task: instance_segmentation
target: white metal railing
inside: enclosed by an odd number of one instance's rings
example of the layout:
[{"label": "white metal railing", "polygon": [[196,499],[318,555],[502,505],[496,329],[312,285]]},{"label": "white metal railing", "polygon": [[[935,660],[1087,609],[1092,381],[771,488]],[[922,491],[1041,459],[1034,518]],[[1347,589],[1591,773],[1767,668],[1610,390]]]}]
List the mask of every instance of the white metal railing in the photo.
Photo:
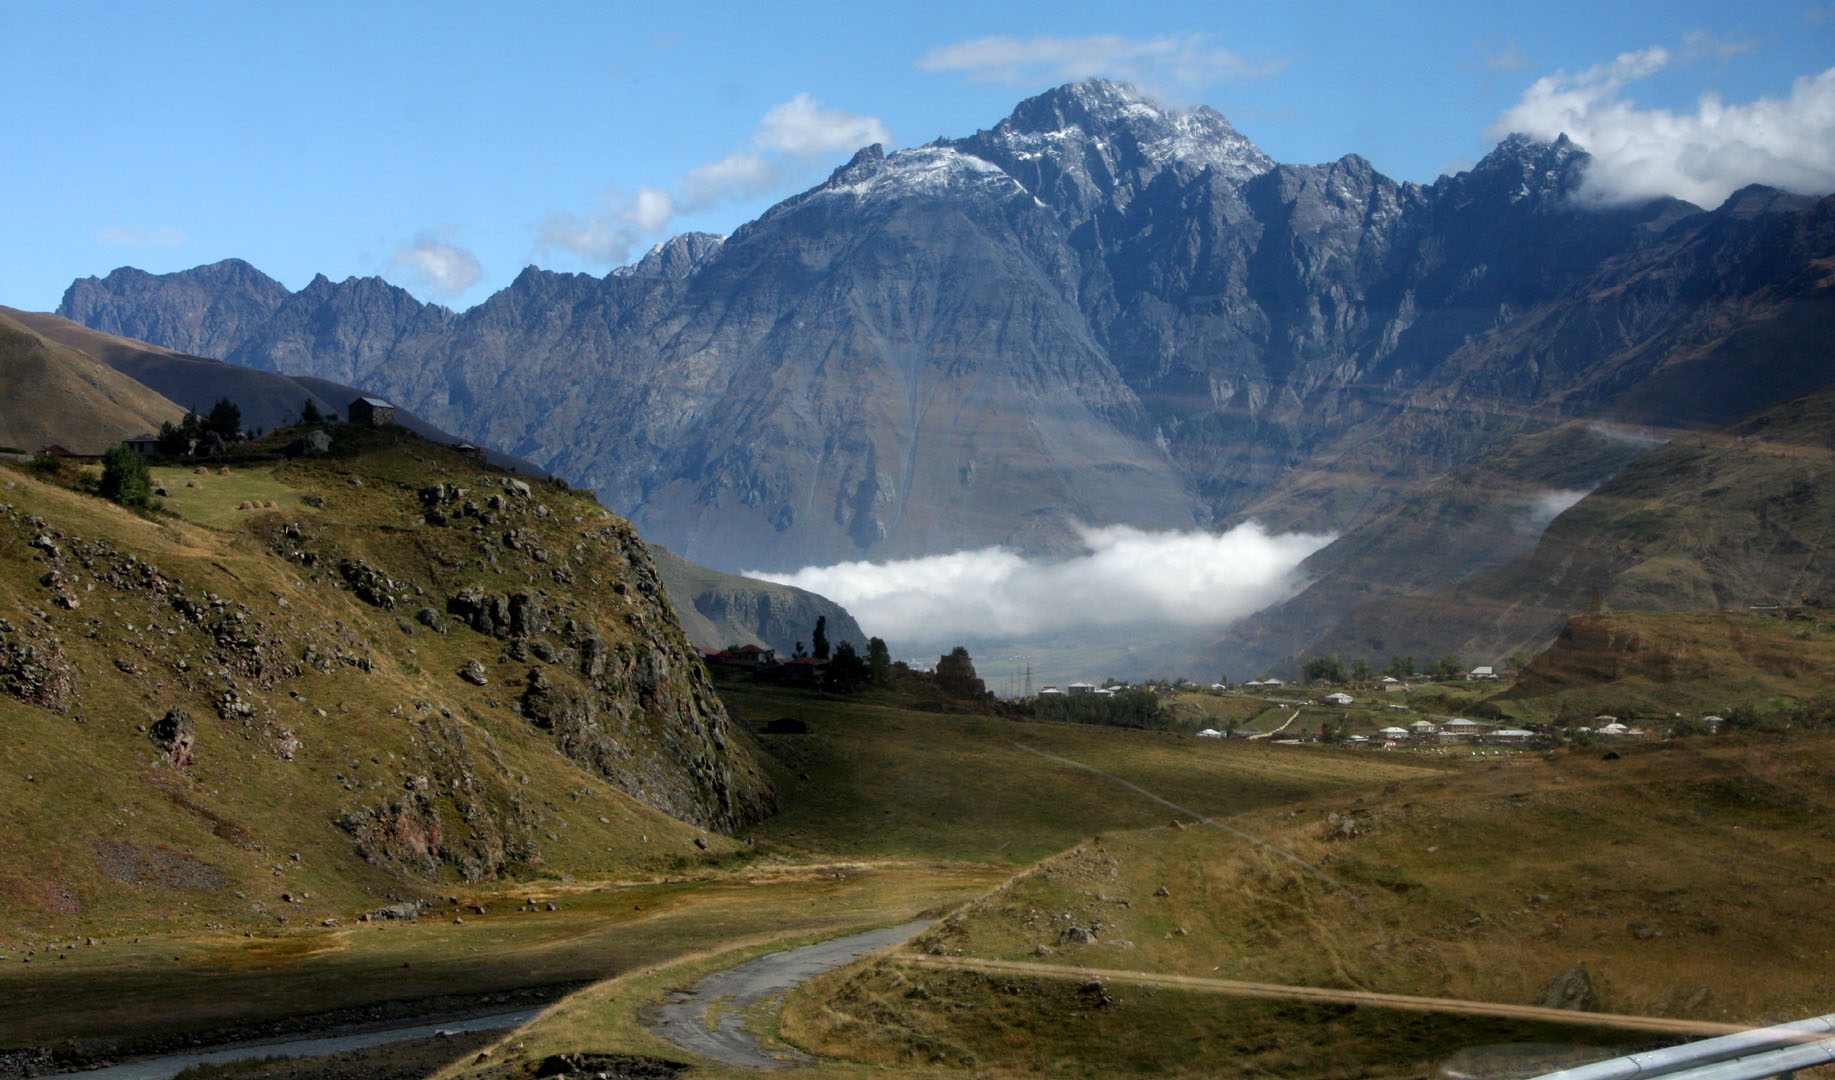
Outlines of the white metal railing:
[{"label": "white metal railing", "polygon": [[1617,1058],[1546,1074],[1534,1080],[1647,1080],[1658,1077],[1668,1080],[1754,1080],[1788,1074],[1796,1070],[1835,1062],[1835,1015],[1827,1015]]}]

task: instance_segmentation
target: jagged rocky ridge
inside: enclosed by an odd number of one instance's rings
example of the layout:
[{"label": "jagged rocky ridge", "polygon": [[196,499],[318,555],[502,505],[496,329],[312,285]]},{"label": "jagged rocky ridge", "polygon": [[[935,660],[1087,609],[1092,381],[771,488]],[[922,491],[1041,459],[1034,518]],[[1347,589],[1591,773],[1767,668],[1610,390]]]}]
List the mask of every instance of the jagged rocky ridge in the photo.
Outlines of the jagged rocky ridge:
[{"label": "jagged rocky ridge", "polygon": [[[406,303],[378,281],[323,282],[291,295],[237,263],[155,279],[127,271],[74,283],[60,311],[93,326],[248,363],[334,374],[380,388],[437,420],[592,485],[650,537],[700,562],[731,569],[927,554],[997,543],[1044,554],[1076,548],[1076,522],[1187,529],[1258,517],[1275,526],[1341,531],[1368,521],[1423,482],[1459,469],[1516,438],[1580,416],[1657,424],[1711,424],[1827,380],[1817,352],[1832,339],[1818,260],[1828,257],[1828,203],[1751,188],[1711,211],[1669,199],[1616,207],[1584,206],[1572,197],[1589,158],[1573,143],[1508,138],[1472,170],[1425,185],[1394,182],[1354,155],[1323,165],[1275,164],[1210,110],[1168,111],[1120,84],[1091,79],[1031,98],[989,131],[892,153],[869,146],[821,185],[781,203],[722,242],[601,279],[527,269],[512,285],[463,315]],[[1788,330],[1803,347],[1762,361],[1752,344]]]}]

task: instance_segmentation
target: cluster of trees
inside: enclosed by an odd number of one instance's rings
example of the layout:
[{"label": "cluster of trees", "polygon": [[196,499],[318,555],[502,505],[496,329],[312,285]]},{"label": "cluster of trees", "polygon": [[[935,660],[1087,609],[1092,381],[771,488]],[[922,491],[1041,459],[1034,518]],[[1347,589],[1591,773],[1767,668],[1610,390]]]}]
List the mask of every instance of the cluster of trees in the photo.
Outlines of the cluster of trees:
[{"label": "cluster of trees", "polygon": [[179,423],[163,422],[158,434],[158,450],[162,456],[177,457],[191,453],[196,446],[211,442],[213,437],[224,445],[242,437],[242,420],[240,408],[226,397],[215,402],[208,414],[200,416],[195,410],[189,410]]},{"label": "cluster of trees", "polygon": [[309,397],[305,400],[300,413],[300,423],[308,425],[338,422],[338,415],[335,410],[321,413],[314,399]]},{"label": "cluster of trees", "polygon": [[1337,654],[1307,657],[1302,663],[1302,675],[1306,682],[1321,681],[1338,684],[1367,682],[1381,675],[1403,679],[1420,673],[1436,679],[1451,679],[1463,676],[1469,669],[1460,657],[1449,655],[1420,666],[1414,656],[1393,655],[1380,673],[1364,658],[1355,658],[1348,666]]},{"label": "cluster of trees", "polygon": [[819,616],[812,630],[809,646],[800,641],[795,643],[793,656],[799,658],[808,657],[828,663],[821,682],[824,688],[846,693],[854,693],[870,687],[886,687],[892,685],[901,670],[908,674],[908,668],[891,660],[886,642],[876,637],[870,638],[866,655],[862,656],[851,641],[843,641],[832,647],[826,632],[826,616]]},{"label": "cluster of trees", "polygon": [[1040,719],[1100,725],[1161,730],[1172,726],[1171,716],[1163,710],[1156,694],[1146,689],[1136,688],[1119,691],[1111,695],[1080,694],[1042,697],[1033,704],[1033,715]]}]

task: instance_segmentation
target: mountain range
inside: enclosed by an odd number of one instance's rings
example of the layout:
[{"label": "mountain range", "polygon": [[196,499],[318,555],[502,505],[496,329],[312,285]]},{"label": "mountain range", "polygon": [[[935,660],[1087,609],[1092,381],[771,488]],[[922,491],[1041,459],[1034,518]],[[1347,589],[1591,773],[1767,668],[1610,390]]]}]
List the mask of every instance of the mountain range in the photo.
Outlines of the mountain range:
[{"label": "mountain range", "polygon": [[[440,424],[590,486],[652,539],[712,567],[783,570],[844,560],[900,558],[996,545],[1047,557],[1079,549],[1079,524],[1211,529],[1245,521],[1340,535],[1306,565],[1314,589],[1234,629],[1205,656],[1252,669],[1312,647],[1362,604],[1480,577],[1529,554],[1560,501],[1597,488],[1667,433],[1717,426],[1830,382],[1835,201],[1748,187],[1710,211],[1672,198],[1605,206],[1583,201],[1584,148],[1511,136],[1471,169],[1426,185],[1392,181],[1355,154],[1321,166],[1276,164],[1209,108],[1166,109],[1121,83],[1088,79],[1028,99],[991,129],[892,153],[868,146],[818,186],[784,201],[724,239],[691,233],[602,278],[526,268],[508,288],[458,314],[376,279],[317,280],[295,293],[236,259],[158,277],[128,268],[73,283],[58,310],[66,319],[185,352],[372,387]],[[1401,562],[1392,537],[1404,518],[1422,529]],[[1467,499],[1471,519],[1443,518],[1449,492]]]}]

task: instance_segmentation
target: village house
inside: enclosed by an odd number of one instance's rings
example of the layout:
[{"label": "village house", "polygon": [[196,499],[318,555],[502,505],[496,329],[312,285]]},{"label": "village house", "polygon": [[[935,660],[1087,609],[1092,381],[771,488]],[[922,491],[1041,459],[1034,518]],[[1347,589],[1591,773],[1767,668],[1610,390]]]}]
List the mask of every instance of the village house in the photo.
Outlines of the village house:
[{"label": "village house", "polygon": [[347,410],[347,416],[350,422],[361,426],[378,427],[392,426],[395,422],[396,406],[384,399],[368,396],[362,396],[352,401]]},{"label": "village house", "polygon": [[775,649],[752,644],[731,647],[723,652],[711,654],[709,658],[719,660],[736,666],[749,667],[767,666],[775,662]]},{"label": "village house", "polygon": [[1476,736],[1484,731],[1484,725],[1472,720],[1463,718],[1454,718],[1441,726],[1440,733],[1443,738],[1454,738]]},{"label": "village house", "polygon": [[1351,706],[1354,702],[1354,698],[1349,694],[1341,692],[1337,692],[1325,696],[1324,701],[1328,704],[1336,706]]},{"label": "village house", "polygon": [[146,433],[122,440],[122,443],[139,453],[143,457],[151,458],[159,456],[159,436],[155,433]]}]

